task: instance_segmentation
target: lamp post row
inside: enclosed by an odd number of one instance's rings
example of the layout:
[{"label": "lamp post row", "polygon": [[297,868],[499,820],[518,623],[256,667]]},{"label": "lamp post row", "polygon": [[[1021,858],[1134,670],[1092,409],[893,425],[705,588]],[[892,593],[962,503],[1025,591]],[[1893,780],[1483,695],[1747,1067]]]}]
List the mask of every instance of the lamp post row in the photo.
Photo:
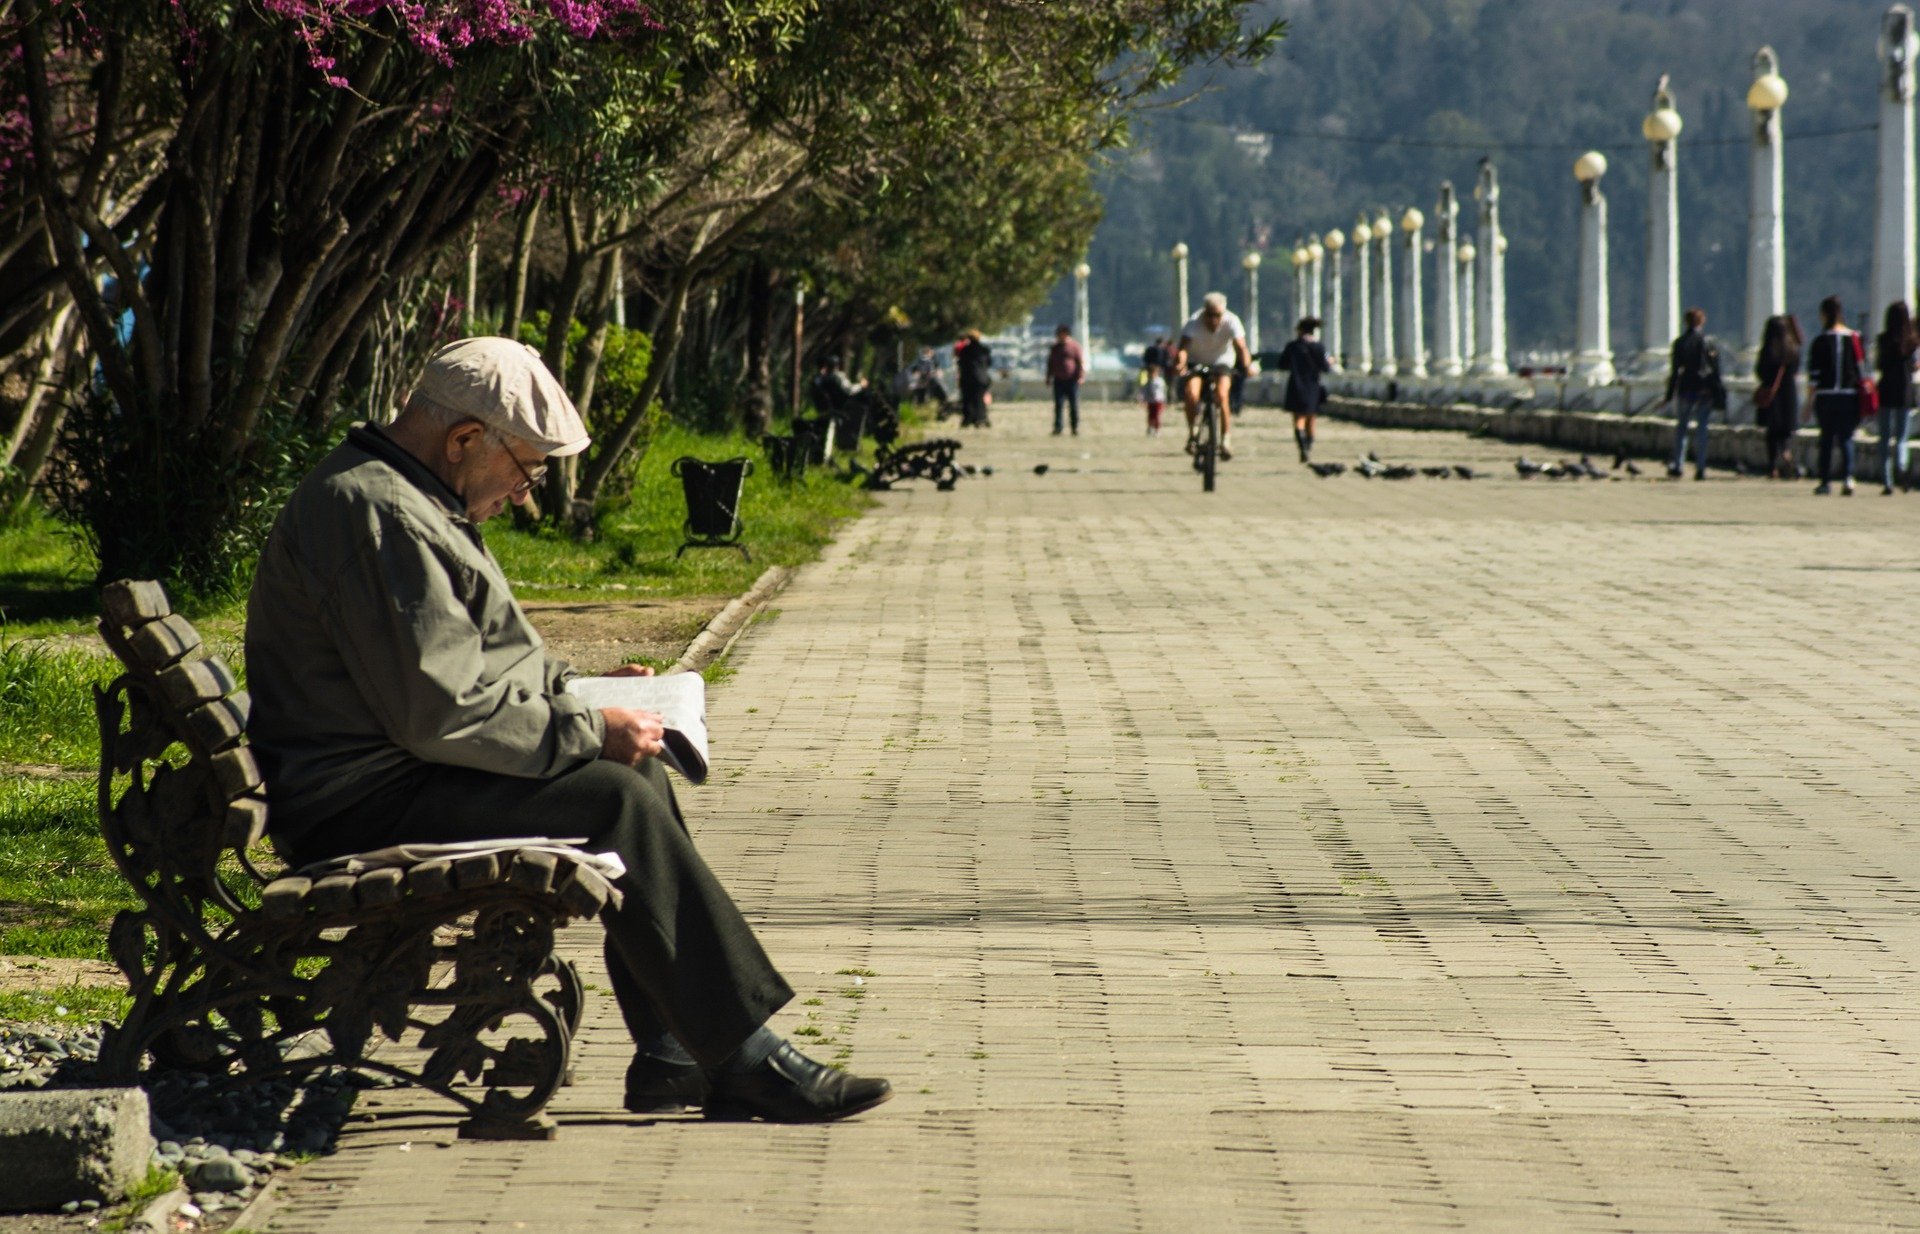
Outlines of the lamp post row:
[{"label": "lamp post row", "polygon": [[[1474,187],[1474,235],[1462,236],[1453,185],[1442,183],[1435,218],[1431,334],[1424,318],[1425,214],[1411,206],[1395,217],[1384,208],[1358,218],[1349,234],[1336,229],[1295,242],[1290,252],[1293,316],[1322,318],[1329,355],[1350,371],[1386,376],[1501,377],[1508,374],[1505,299],[1506,238],[1500,225],[1498,172],[1482,158]],[[1877,51],[1881,95],[1870,310],[1877,313],[1896,300],[1914,300],[1920,239],[1916,236],[1915,65],[1920,39],[1911,7],[1896,2],[1884,14]],[[1772,47],[1756,51],[1746,100],[1752,121],[1747,292],[1740,364],[1750,368],[1768,318],[1786,312],[1781,112],[1790,94]],[[1626,363],[1640,374],[1660,372],[1680,326],[1677,148],[1683,122],[1664,74],[1641,125],[1650,159],[1647,253],[1640,346]],[[1609,323],[1606,157],[1591,150],[1575,161],[1573,173],[1581,195],[1575,350],[1570,377],[1599,385],[1617,380]],[[1251,347],[1258,350],[1260,254],[1244,256]],[[1176,320],[1188,320],[1187,244],[1173,245]],[[1350,303],[1344,295],[1343,252],[1351,240],[1354,290]],[[1085,278],[1080,273],[1076,303],[1084,336]],[[1393,271],[1396,236],[1401,251],[1399,280]]]}]

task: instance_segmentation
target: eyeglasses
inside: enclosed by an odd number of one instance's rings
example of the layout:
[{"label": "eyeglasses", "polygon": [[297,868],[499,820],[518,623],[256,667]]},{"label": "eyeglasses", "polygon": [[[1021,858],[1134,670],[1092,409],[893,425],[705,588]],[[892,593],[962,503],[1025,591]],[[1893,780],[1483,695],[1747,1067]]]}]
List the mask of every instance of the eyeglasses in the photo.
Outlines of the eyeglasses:
[{"label": "eyeglasses", "polygon": [[517,496],[529,492],[543,481],[549,470],[547,465],[543,464],[530,471],[526,468],[514,454],[512,450],[503,444],[502,449],[522,475],[524,479],[511,490],[511,495]]}]

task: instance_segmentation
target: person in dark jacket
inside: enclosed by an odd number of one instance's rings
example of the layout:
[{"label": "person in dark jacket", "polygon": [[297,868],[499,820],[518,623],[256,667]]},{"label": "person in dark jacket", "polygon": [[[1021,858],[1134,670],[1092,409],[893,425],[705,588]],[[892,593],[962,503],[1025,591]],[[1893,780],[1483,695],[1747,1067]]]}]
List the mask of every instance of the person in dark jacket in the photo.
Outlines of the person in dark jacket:
[{"label": "person in dark jacket", "polygon": [[1296,337],[1282,350],[1279,365],[1289,373],[1283,404],[1293,417],[1293,430],[1301,463],[1309,462],[1314,439],[1314,419],[1326,395],[1320,377],[1330,371],[1330,363],[1322,344],[1315,336],[1321,327],[1320,319],[1309,316],[1298,321]]},{"label": "person in dark jacket", "polygon": [[1820,433],[1818,460],[1820,481],[1814,492],[1819,496],[1830,492],[1832,458],[1837,448],[1842,460],[1843,495],[1852,495],[1855,454],[1854,435],[1858,425],[1863,352],[1859,335],[1845,324],[1843,305],[1837,296],[1829,296],[1820,304],[1823,332],[1808,346],[1807,371]]},{"label": "person in dark jacket", "polygon": [[1681,478],[1685,468],[1690,423],[1693,431],[1693,451],[1696,480],[1705,480],[1709,423],[1713,409],[1726,405],[1718,345],[1703,332],[1707,317],[1704,310],[1694,306],[1685,313],[1686,330],[1672,345],[1669,376],[1663,403],[1674,406],[1675,438],[1667,473],[1673,478]]},{"label": "person in dark jacket", "polygon": [[1788,447],[1798,427],[1800,412],[1798,384],[1803,338],[1796,319],[1790,315],[1776,315],[1766,322],[1756,363],[1755,420],[1765,428],[1770,476],[1774,478],[1798,478],[1798,467]]},{"label": "person in dark jacket", "polygon": [[988,413],[987,393],[991,385],[992,350],[983,340],[979,329],[968,329],[955,351],[956,364],[962,404],[962,427],[991,427]]},{"label": "person in dark jacket", "polygon": [[1897,475],[1902,490],[1907,489],[1907,453],[1910,412],[1914,405],[1916,352],[1920,352],[1920,332],[1916,332],[1908,304],[1904,301],[1897,301],[1887,306],[1883,331],[1877,338],[1875,352],[1880,398],[1878,429],[1884,494],[1893,494]]}]

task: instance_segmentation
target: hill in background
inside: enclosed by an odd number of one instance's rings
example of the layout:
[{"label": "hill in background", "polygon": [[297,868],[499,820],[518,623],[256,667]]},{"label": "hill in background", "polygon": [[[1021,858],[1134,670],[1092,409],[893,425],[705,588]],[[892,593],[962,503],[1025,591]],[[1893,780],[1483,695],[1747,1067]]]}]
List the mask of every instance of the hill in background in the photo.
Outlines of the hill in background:
[{"label": "hill in background", "polygon": [[[1287,255],[1297,237],[1335,227],[1350,231],[1361,207],[1418,205],[1431,219],[1440,181],[1450,178],[1461,195],[1463,231],[1471,231],[1471,185],[1482,153],[1499,165],[1509,252],[1509,324],[1514,348],[1570,346],[1574,330],[1578,195],[1571,164],[1584,148],[1607,152],[1613,344],[1623,354],[1639,347],[1649,154],[1638,129],[1660,74],[1668,74],[1685,124],[1679,154],[1683,302],[1707,308],[1715,333],[1737,340],[1743,316],[1750,125],[1744,102],[1755,49],[1772,44],[1792,94],[1784,109],[1788,306],[1808,324],[1822,295],[1841,293],[1853,317],[1865,309],[1875,171],[1872,131],[1878,112],[1875,42],[1885,4],[1867,0],[1345,0],[1333,4],[1295,1],[1270,6],[1290,21],[1290,37],[1268,64],[1217,76],[1188,104],[1152,113],[1139,124],[1135,146],[1104,171],[1105,216],[1089,251],[1094,330],[1126,342],[1173,315],[1169,245],[1184,239],[1192,249],[1192,293],[1224,289],[1237,309],[1244,298],[1240,258],[1251,246],[1264,250],[1262,330],[1267,341],[1285,338]],[[1064,279],[1036,318],[1042,324],[1071,319],[1071,279]]]}]

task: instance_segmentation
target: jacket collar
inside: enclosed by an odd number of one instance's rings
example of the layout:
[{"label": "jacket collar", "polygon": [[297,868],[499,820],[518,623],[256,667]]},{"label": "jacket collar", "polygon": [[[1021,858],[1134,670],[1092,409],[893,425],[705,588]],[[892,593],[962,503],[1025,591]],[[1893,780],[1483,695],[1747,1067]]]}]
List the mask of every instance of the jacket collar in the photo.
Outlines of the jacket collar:
[{"label": "jacket collar", "polygon": [[466,503],[457,494],[419,460],[397,444],[376,425],[367,423],[352,426],[346,440],[359,449],[392,467],[443,508],[449,516],[462,522],[467,521]]}]

